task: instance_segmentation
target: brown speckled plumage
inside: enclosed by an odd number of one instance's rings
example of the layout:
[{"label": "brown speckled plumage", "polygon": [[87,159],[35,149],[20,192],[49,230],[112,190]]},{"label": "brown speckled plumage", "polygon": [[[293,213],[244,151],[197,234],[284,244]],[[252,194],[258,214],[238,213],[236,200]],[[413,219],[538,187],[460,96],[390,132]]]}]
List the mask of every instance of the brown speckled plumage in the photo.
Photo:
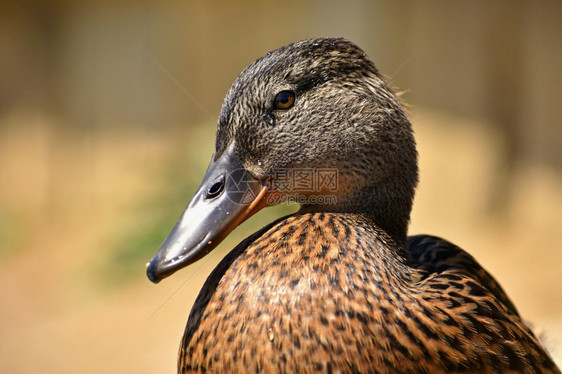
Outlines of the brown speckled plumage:
[{"label": "brown speckled plumage", "polygon": [[[191,311],[179,352],[179,372],[356,373],[521,372],[525,373],[560,372],[497,282],[466,252],[442,239],[429,236],[405,237],[417,178],[417,157],[411,126],[391,89],[359,48],[344,39],[318,39],[300,42],[271,52],[248,67],[238,78],[225,99],[217,133],[216,161],[232,143],[245,169],[258,179],[266,179],[279,169],[301,167],[334,167],[341,171],[336,205],[304,205],[300,212],[274,222],[243,241],[227,255],[208,278]],[[279,90],[295,91],[295,105],[287,111],[271,108],[271,100]],[[149,276],[156,278],[156,271],[149,268]]]},{"label": "brown speckled plumage", "polygon": [[261,372],[402,372],[557,372],[555,367],[532,333],[522,322],[512,304],[496,282],[465,252],[438,238],[423,236],[410,238],[412,259],[397,256],[392,239],[362,216],[350,214],[310,213],[284,219],[240,244],[217,268],[209,278],[195,304],[183,338],[179,361],[181,370]]}]

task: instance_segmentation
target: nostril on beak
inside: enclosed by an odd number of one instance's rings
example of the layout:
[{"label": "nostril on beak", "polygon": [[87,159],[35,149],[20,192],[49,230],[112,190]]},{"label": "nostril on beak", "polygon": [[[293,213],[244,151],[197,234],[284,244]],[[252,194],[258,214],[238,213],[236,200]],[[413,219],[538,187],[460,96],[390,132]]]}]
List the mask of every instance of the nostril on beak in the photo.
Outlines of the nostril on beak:
[{"label": "nostril on beak", "polygon": [[224,175],[222,175],[213,181],[213,182],[207,191],[206,196],[206,198],[211,199],[216,197],[220,195],[224,189],[225,184],[225,180]]}]

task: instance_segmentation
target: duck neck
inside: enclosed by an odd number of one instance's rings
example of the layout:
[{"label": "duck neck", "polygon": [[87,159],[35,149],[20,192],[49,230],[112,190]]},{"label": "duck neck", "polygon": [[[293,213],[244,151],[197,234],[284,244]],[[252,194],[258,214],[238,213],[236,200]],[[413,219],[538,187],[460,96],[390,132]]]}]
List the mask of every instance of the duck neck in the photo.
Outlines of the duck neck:
[{"label": "duck neck", "polygon": [[301,207],[301,212],[326,212],[359,214],[367,218],[374,223],[374,225],[385,232],[395,241],[396,245],[405,251],[407,246],[407,232],[413,197],[413,189],[410,191],[402,189],[393,183],[388,185],[366,186],[352,193],[341,196],[337,196],[337,200],[335,204],[325,205],[306,205]]},{"label": "duck neck", "polygon": [[365,188],[351,195],[348,199],[343,201],[344,205],[353,212],[361,214],[372,221],[376,226],[384,231],[395,241],[398,246],[405,249],[407,244],[407,230],[410,217],[411,203],[402,196],[396,196],[399,191],[395,188],[383,186],[376,186],[378,187]]}]

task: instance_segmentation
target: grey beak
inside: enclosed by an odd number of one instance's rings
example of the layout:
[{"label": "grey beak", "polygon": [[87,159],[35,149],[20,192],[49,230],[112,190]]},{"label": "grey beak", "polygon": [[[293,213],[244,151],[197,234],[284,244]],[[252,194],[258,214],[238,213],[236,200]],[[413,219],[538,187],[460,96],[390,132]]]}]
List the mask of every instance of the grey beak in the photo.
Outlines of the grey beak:
[{"label": "grey beak", "polygon": [[215,162],[212,158],[201,184],[197,191],[172,230],[147,266],[147,276],[152,282],[156,283],[180,269],[200,259],[212,250],[238,225],[265,206],[263,197],[267,191],[267,187],[249,173],[234,152],[234,142]]}]

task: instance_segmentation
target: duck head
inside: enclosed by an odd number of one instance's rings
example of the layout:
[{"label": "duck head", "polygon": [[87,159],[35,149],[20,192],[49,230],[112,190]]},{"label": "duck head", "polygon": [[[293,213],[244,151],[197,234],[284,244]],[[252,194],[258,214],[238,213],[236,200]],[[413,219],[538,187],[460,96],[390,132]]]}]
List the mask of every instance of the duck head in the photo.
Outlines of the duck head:
[{"label": "duck head", "polygon": [[400,247],[405,245],[409,218],[418,174],[416,148],[410,123],[395,94],[360,48],[345,39],[322,38],[297,42],[268,53],[247,67],[235,81],[225,97],[217,128],[215,151],[202,183],[176,225],[148,265],[147,274],[151,281],[157,282],[207,254],[240,223],[264,207],[274,205],[297,196],[303,212],[344,212],[364,215],[389,234]]}]

